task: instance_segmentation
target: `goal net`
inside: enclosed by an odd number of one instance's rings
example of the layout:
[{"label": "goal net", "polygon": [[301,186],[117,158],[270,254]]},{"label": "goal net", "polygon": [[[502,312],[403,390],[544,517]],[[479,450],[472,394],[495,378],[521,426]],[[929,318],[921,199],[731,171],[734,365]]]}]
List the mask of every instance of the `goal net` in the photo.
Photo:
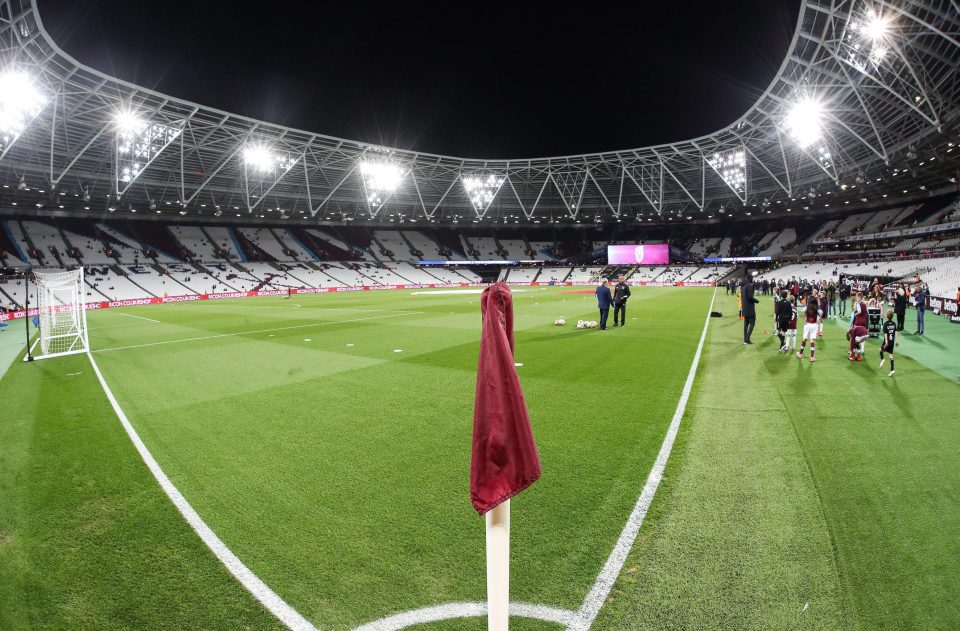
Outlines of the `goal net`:
[{"label": "goal net", "polygon": [[38,352],[33,357],[40,359],[85,352],[89,349],[84,298],[84,279],[83,268],[74,271],[51,273],[34,273],[37,287],[39,329]]}]

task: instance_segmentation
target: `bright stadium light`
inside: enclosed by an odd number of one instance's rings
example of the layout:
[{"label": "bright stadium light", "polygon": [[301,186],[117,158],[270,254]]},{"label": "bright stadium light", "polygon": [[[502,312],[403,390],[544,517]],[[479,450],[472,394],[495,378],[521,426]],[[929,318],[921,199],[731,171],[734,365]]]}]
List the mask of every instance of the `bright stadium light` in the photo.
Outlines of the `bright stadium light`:
[{"label": "bright stadium light", "polygon": [[269,173],[278,168],[282,171],[288,171],[298,160],[286,155],[277,154],[264,144],[248,145],[243,152],[243,159],[245,164],[256,171],[264,174]]},{"label": "bright stadium light", "polygon": [[26,74],[20,72],[8,71],[0,74],[0,148],[4,148],[13,140],[20,135],[30,121],[34,117],[43,109],[47,99]]},{"label": "bright stadium light", "polygon": [[120,110],[115,113],[113,120],[116,132],[116,170],[117,190],[120,194],[127,188],[120,185],[129,184],[138,178],[142,170],[182,132],[179,128],[149,121],[133,110]]},{"label": "bright stadium light", "polygon": [[786,126],[789,133],[801,148],[807,148],[819,140],[823,135],[822,121],[823,107],[821,103],[815,99],[806,96],[793,107],[786,117]]},{"label": "bright stadium light", "polygon": [[734,150],[723,153],[715,153],[708,158],[708,163],[735,192],[743,192],[746,184],[746,167],[745,152],[742,150]]},{"label": "bright stadium light", "polygon": [[121,135],[132,136],[140,132],[146,123],[134,112],[127,110],[116,112],[114,119],[118,131]]},{"label": "bright stadium light", "polygon": [[868,39],[875,42],[882,40],[889,31],[890,23],[889,19],[872,9],[868,9],[866,13],[866,20],[859,24],[859,29],[863,36]]},{"label": "bright stadium light", "polygon": [[477,212],[482,213],[487,210],[504,182],[504,178],[493,174],[486,175],[488,176],[476,175],[468,175],[463,177],[462,181],[468,197]]},{"label": "bright stadium light", "polygon": [[389,161],[375,160],[366,160],[360,163],[360,169],[367,195],[368,205],[372,208],[377,208],[383,205],[388,197],[399,187],[406,172],[398,165]]},{"label": "bright stadium light", "polygon": [[253,145],[244,149],[243,156],[246,165],[260,172],[268,172],[273,170],[276,159],[269,149],[262,145]]},{"label": "bright stadium light", "polygon": [[880,64],[885,57],[888,51],[887,47],[880,45],[876,45],[872,50],[870,54],[870,60],[876,65]]}]

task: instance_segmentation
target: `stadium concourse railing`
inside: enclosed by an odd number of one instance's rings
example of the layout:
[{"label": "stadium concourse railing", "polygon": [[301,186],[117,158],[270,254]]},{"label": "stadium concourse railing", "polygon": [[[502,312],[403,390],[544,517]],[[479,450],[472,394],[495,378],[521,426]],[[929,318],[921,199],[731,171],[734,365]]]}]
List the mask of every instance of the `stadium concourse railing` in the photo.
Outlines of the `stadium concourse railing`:
[{"label": "stadium concourse railing", "polygon": [[[288,290],[259,290],[259,291],[214,293],[128,299],[122,300],[89,302],[84,304],[87,311],[123,307],[190,302],[205,300],[214,300],[287,295]],[[312,288],[290,288],[289,295],[399,289],[441,288],[485,287],[489,283],[462,283],[452,284],[432,283],[424,284],[373,285],[346,287]],[[39,312],[35,307],[28,311],[17,310],[0,313],[0,323],[27,317],[37,316]],[[639,282],[635,286],[696,286],[711,287],[716,285],[712,282],[681,282],[673,283]],[[552,283],[531,282],[533,283],[507,283],[516,286],[593,286],[595,283],[576,283],[572,282]]]}]

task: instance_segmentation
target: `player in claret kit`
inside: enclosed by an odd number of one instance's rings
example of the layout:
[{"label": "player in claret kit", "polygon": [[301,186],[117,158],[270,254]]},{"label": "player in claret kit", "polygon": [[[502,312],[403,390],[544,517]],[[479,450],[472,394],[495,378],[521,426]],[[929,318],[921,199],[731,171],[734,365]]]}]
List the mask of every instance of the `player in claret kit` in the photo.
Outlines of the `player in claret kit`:
[{"label": "player in claret kit", "polygon": [[812,295],[807,298],[804,313],[804,327],[800,350],[796,354],[798,358],[802,360],[808,339],[810,343],[810,361],[815,363],[815,350],[816,340],[820,322],[822,318],[822,312],[819,307],[819,301]]},{"label": "player in claret kit", "polygon": [[814,296],[819,306],[821,316],[818,325],[818,337],[823,337],[824,318],[828,313],[828,307],[827,294],[825,289],[821,289],[820,291],[815,291]]},{"label": "player in claret kit", "polygon": [[856,295],[852,310],[852,318],[851,327],[862,327],[866,329],[868,325],[868,316],[867,305],[862,292],[858,292]]},{"label": "player in claret kit", "polygon": [[863,356],[864,342],[869,336],[868,329],[864,326],[859,326],[855,325],[848,330],[846,336],[850,343],[848,359],[851,361],[863,361]]},{"label": "player in claret kit", "polygon": [[883,341],[881,345],[880,354],[880,368],[883,368],[885,361],[884,352],[890,355],[890,371],[887,375],[891,377],[895,374],[894,363],[894,346],[899,346],[898,333],[898,328],[897,324],[893,322],[894,310],[888,310],[886,315],[887,319],[882,326]]}]

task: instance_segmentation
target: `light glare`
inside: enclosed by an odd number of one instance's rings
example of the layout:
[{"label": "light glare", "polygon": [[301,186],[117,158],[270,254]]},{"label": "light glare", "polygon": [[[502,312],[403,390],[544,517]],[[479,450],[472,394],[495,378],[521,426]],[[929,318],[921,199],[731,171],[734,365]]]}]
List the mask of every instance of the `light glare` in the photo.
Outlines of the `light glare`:
[{"label": "light glare", "polygon": [[34,86],[32,81],[26,74],[12,71],[0,74],[0,146],[6,145],[12,139],[20,134],[32,118],[40,112],[46,103],[46,97]]},{"label": "light glare", "polygon": [[822,119],[823,105],[818,101],[809,97],[803,99],[795,105],[786,118],[787,130],[801,148],[806,148],[818,141],[823,136]]}]

